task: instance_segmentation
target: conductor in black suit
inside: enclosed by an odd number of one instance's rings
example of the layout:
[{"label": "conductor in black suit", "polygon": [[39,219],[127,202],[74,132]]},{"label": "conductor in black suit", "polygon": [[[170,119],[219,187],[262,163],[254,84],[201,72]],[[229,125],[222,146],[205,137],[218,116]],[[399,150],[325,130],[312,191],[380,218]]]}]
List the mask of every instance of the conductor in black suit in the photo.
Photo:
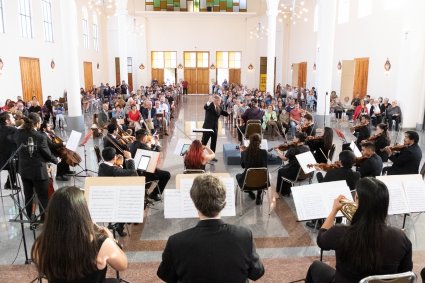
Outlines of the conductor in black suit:
[{"label": "conductor in black suit", "polygon": [[419,136],[417,132],[413,131],[406,131],[404,139],[404,148],[399,151],[398,153],[394,153],[388,146],[385,149],[389,155],[389,159],[393,162],[392,166],[385,167],[383,170],[383,175],[385,172],[389,175],[412,174],[418,174],[419,170],[420,163],[422,158],[422,152],[418,144],[419,140]]},{"label": "conductor in black suit", "polygon": [[8,178],[5,184],[5,188],[12,188],[16,186],[16,176],[14,171],[11,165],[6,163],[13,153],[17,148],[14,138],[15,132],[18,130],[14,127],[15,125],[15,120],[12,114],[8,112],[4,112],[0,114],[0,168],[6,165],[5,170],[8,170],[9,173]]},{"label": "conductor in black suit", "polygon": [[264,268],[256,251],[251,231],[244,227],[227,224],[220,219],[220,211],[226,206],[226,192],[223,183],[216,177],[209,175],[200,175],[194,179],[190,194],[198,213],[200,220],[196,226],[192,228],[171,236],[169,238],[162,256],[162,261],[156,274],[166,282],[201,282],[205,283],[219,282],[246,283],[247,279],[258,280],[264,273]]},{"label": "conductor in black suit", "polygon": [[[17,145],[23,144],[24,146],[18,153],[19,161],[18,170],[21,176],[24,189],[26,212],[29,217],[31,217],[32,211],[32,203],[30,202],[35,192],[40,203],[40,214],[47,207],[48,201],[48,194],[49,176],[47,168],[47,163],[50,162],[55,164],[59,163],[57,159],[51,152],[48,146],[47,136],[37,131],[41,125],[42,120],[37,113],[30,113],[27,117],[23,117],[24,121],[23,128],[15,132],[15,140]],[[35,146],[29,146],[31,139],[34,145]],[[44,218],[42,214],[42,219]]]},{"label": "conductor in black suit", "polygon": [[[221,104],[221,97],[217,95],[211,95],[208,102],[204,105],[205,113],[205,117],[203,127],[205,129],[212,129],[214,132],[204,132],[202,138],[201,143],[205,146],[208,142],[211,137],[211,144],[210,148],[214,153],[216,149],[217,136],[218,132],[218,120],[221,115],[226,116],[230,115],[222,109]],[[218,161],[214,157],[213,161]]]}]

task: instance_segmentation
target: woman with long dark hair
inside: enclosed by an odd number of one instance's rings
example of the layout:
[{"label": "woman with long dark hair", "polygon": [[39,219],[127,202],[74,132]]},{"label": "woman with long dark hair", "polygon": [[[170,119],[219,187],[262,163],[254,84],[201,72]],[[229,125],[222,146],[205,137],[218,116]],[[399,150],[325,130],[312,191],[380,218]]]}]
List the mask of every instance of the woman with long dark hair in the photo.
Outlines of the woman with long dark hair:
[{"label": "woman with long dark hair", "polygon": [[46,213],[46,219],[42,231],[34,243],[31,254],[40,275],[46,276],[50,283],[60,282],[63,283],[69,282],[76,283],[99,283],[104,281],[108,264],[113,268],[120,271],[127,269],[128,264],[126,255],[120,248],[115,241],[111,232],[106,228],[95,225],[92,220],[85,199],[83,191],[76,187],[65,187],[56,191],[53,195]]},{"label": "woman with long dark hair", "polygon": [[23,117],[24,123],[22,129],[15,132],[15,141],[18,146],[23,145],[18,154],[19,159],[18,166],[18,170],[21,177],[24,189],[26,211],[28,216],[31,217],[32,213],[32,204],[31,200],[35,192],[41,205],[39,209],[41,214],[41,219],[44,218],[43,212],[46,208],[48,203],[48,195],[49,177],[47,165],[48,161],[55,164],[59,163],[57,159],[51,152],[48,146],[47,136],[37,131],[41,125],[42,121],[40,117],[37,113],[29,113],[28,117]]},{"label": "woman with long dark hair", "polygon": [[[267,167],[267,161],[268,155],[266,150],[260,148],[261,142],[261,138],[259,134],[254,134],[250,136],[250,142],[247,148],[241,148],[241,166],[245,169],[243,173],[236,174],[236,179],[240,187],[242,188],[247,170],[247,169],[252,168]],[[261,190],[257,190],[257,196],[252,191],[248,191],[249,195],[252,199],[256,199],[256,204],[258,205],[262,203]]]},{"label": "woman with long dark hair", "polygon": [[199,140],[194,140],[190,146],[186,154],[185,153],[184,164],[186,169],[196,169],[196,170],[200,169],[205,170],[205,165],[214,158],[215,158],[215,154],[209,147],[205,146],[203,146]]},{"label": "woman with long dark hair", "polygon": [[384,183],[372,177],[361,178],[356,187],[356,203],[358,208],[354,214],[350,225],[333,225],[336,215],[342,207],[341,202],[346,198],[341,195],[335,199],[332,211],[320,229],[317,239],[317,243],[320,248],[327,250],[335,250],[336,260],[336,270],[320,261],[315,261],[310,267],[307,274],[306,282],[342,282],[351,283],[358,282],[363,278],[371,275],[392,274],[411,271],[413,267],[412,258],[412,245],[410,241],[402,230],[386,225],[389,202],[389,191]]},{"label": "woman with long dark hair", "polygon": [[309,147],[315,158],[318,163],[327,163],[327,157],[332,146],[333,142],[333,129],[329,127],[325,127],[324,130],[323,136],[314,138],[307,138],[306,143]]},{"label": "woman with long dark hair", "polygon": [[388,153],[383,149],[386,147],[390,145],[390,138],[388,132],[388,124],[383,123],[379,123],[381,124],[378,124],[376,129],[375,136],[379,136],[378,137],[375,141],[375,151],[381,158],[383,163],[388,161]]}]

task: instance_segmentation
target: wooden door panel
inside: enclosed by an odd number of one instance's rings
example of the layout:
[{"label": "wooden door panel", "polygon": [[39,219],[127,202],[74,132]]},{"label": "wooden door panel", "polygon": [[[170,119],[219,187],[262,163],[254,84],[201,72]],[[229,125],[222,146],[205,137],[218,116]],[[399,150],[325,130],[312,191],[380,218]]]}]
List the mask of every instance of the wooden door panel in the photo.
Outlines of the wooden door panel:
[{"label": "wooden door panel", "polygon": [[36,96],[37,100],[39,101],[41,106],[43,103],[42,88],[40,71],[39,58],[32,58],[20,57],[21,80],[22,88],[22,94],[24,101],[31,101],[32,96]]},{"label": "wooden door panel", "polygon": [[197,72],[195,68],[185,68],[184,71],[184,80],[188,82],[188,94],[196,94],[197,92],[197,80],[196,76]]},{"label": "wooden door panel", "polygon": [[133,75],[132,73],[128,73],[128,77],[127,79],[129,80],[127,80],[129,88],[130,94],[132,90],[133,92]]},{"label": "wooden door panel", "polygon": [[152,69],[152,80],[157,80],[159,85],[163,84],[164,80],[164,69]]},{"label": "wooden door panel", "polygon": [[229,69],[229,84],[235,83],[240,84],[241,78],[241,69]]},{"label": "wooden door panel", "polygon": [[207,68],[198,68],[197,71],[197,93],[200,94],[208,94],[209,92],[209,69]]},{"label": "wooden door panel", "polygon": [[87,91],[91,91],[93,87],[93,79],[92,66],[92,62],[83,62],[84,70],[84,76],[85,90]]},{"label": "wooden door panel", "polygon": [[367,92],[368,78],[368,74],[369,58],[355,58],[355,63],[354,84],[354,94],[355,96],[358,92],[360,94],[360,98],[364,98],[366,96]]},{"label": "wooden door panel", "polygon": [[305,88],[306,84],[307,68],[307,62],[302,62],[298,64],[298,87],[300,87]]},{"label": "wooden door panel", "polygon": [[115,57],[115,69],[116,81],[116,85],[120,85],[121,84],[120,75],[120,59],[119,57]]}]

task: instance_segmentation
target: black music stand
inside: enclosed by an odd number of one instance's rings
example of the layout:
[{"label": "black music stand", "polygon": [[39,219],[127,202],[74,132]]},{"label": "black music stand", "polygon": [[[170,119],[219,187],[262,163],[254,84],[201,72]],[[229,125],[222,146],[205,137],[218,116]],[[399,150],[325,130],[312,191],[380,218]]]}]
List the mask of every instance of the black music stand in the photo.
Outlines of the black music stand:
[{"label": "black music stand", "polygon": [[[80,164],[76,165],[81,168],[81,171],[76,173],[71,176],[75,177],[91,177],[91,175],[87,172],[90,172],[96,174],[97,174],[97,172],[89,169],[87,169],[87,154],[86,145],[89,139],[93,132],[93,130],[90,130],[86,135],[83,140],[81,144],[78,146],[83,146],[84,154],[84,166],[83,168]],[[82,175],[80,175],[84,172],[86,174]]]}]

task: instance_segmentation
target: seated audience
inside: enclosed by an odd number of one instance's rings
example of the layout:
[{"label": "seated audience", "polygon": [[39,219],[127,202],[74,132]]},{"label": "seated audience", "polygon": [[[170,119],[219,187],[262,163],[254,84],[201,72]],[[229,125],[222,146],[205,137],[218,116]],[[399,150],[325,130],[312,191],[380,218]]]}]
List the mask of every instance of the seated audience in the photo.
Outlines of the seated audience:
[{"label": "seated audience", "polygon": [[320,261],[313,262],[308,271],[306,281],[307,283],[340,282],[353,283],[371,275],[392,274],[411,271],[413,267],[412,258],[412,244],[404,232],[400,229],[387,225],[386,220],[388,214],[389,194],[386,184],[374,178],[367,177],[360,180],[356,186],[356,200],[357,208],[350,225],[334,225],[336,215],[342,208],[341,202],[346,198],[340,194],[335,200],[332,210],[322,226],[317,237],[317,243],[320,248],[327,250],[335,250],[336,262],[336,269]]},{"label": "seated audience", "polygon": [[269,105],[264,113],[262,125],[262,129],[265,130],[267,129],[271,140],[274,140],[275,136],[279,136],[278,128],[277,123],[277,117],[276,113],[273,109],[273,105]]},{"label": "seated audience", "polygon": [[399,129],[399,124],[401,123],[402,115],[401,108],[397,105],[397,101],[392,101],[391,105],[387,110],[387,121],[389,124],[389,130],[391,130],[393,121],[395,121],[395,130],[398,131]]}]

